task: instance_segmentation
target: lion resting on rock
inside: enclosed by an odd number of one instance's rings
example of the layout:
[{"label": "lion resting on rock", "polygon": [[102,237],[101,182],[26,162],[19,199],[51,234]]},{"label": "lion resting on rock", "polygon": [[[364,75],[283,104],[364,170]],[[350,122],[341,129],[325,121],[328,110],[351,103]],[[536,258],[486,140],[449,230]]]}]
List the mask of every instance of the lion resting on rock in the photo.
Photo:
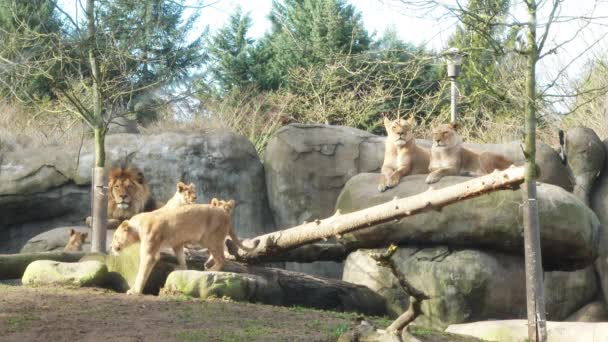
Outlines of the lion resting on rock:
[{"label": "lion resting on rock", "polygon": [[[141,171],[133,166],[128,168],[113,168],[110,172],[109,178],[108,213],[108,218],[107,229],[115,229],[124,220],[128,219],[139,213],[154,210],[158,207],[151,195],[149,187]],[[90,227],[92,223],[90,215],[85,221]]]}]

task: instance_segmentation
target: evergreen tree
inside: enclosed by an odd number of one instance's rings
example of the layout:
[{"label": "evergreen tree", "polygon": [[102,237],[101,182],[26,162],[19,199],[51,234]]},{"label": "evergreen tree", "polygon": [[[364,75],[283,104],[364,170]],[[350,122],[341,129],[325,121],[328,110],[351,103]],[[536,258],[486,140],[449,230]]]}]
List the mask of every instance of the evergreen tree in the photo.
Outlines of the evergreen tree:
[{"label": "evergreen tree", "polygon": [[288,74],[291,68],[306,67],[325,63],[329,58],[344,54],[356,54],[368,49],[370,42],[368,34],[363,25],[360,13],[353,6],[348,4],[343,0],[286,0],[282,2],[274,0],[269,18],[272,24],[271,32],[262,41],[256,56],[265,61],[264,68],[264,74],[256,74],[265,88],[275,88],[286,84]]},{"label": "evergreen tree", "polygon": [[495,88],[497,77],[497,71],[501,63],[508,61],[505,48],[511,44],[516,32],[509,32],[504,25],[497,24],[504,21],[509,12],[510,0],[470,0],[466,9],[468,13],[474,13],[474,15],[464,17],[461,24],[450,40],[450,46],[458,48],[466,52],[467,56],[463,61],[462,72],[458,79],[460,92],[465,96],[465,101],[462,105],[467,106],[477,112],[495,113],[500,111],[499,106],[504,105],[505,97],[501,89]]},{"label": "evergreen tree", "polygon": [[[52,51],[52,45],[50,41],[58,39],[61,32],[61,24],[55,13],[54,1],[45,0],[32,0],[28,1],[8,0],[0,0],[0,41],[4,47],[2,57],[6,60],[16,63],[23,63]],[[2,82],[0,82],[0,93],[4,98],[17,97],[23,101],[30,101],[37,98],[51,96],[51,83],[48,78],[53,76],[57,70],[57,64],[49,66],[44,75],[31,75],[26,79],[17,73],[5,70]],[[45,40],[45,44],[29,42],[20,37],[26,32],[33,32],[38,34],[38,39]]]},{"label": "evergreen tree", "polygon": [[210,58],[209,70],[217,86],[221,92],[229,91],[235,88],[241,89],[251,85],[253,81],[255,51],[254,40],[247,37],[248,31],[252,24],[252,20],[248,13],[243,15],[241,8],[237,7],[236,11],[231,15],[228,21],[208,42],[208,50]]},{"label": "evergreen tree", "polygon": [[123,62],[128,63],[134,88],[142,88],[148,84],[163,83],[179,80],[187,76],[191,68],[201,65],[204,59],[202,39],[189,40],[189,35],[197,18],[196,13],[185,20],[185,11],[184,0],[142,0],[138,1],[126,0],[100,0],[99,13],[100,30],[104,36],[100,39],[111,40],[118,50],[126,51],[128,55],[124,58]]}]

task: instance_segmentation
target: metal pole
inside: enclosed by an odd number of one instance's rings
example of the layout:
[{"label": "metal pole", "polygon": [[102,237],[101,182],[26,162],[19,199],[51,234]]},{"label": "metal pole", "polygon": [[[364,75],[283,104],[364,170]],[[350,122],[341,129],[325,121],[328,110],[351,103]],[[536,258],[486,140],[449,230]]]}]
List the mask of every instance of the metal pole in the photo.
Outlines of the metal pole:
[{"label": "metal pole", "polygon": [[456,122],[458,117],[457,116],[457,98],[458,94],[456,77],[452,77],[450,78],[451,84],[451,122]]},{"label": "metal pole", "polygon": [[98,253],[106,253],[107,215],[107,183],[105,169],[102,167],[95,167],[92,180],[93,184],[93,197],[92,224],[92,233],[91,252]]}]

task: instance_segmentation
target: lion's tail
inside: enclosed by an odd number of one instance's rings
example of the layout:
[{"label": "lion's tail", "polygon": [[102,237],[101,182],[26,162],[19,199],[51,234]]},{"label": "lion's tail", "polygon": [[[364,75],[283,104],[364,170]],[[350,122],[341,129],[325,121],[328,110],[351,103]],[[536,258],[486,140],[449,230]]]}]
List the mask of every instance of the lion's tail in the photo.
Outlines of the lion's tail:
[{"label": "lion's tail", "polygon": [[236,234],[233,227],[232,222],[230,225],[229,231],[229,235],[233,242],[241,249],[248,252],[255,250],[255,249],[259,243],[259,240],[255,240],[254,245],[255,246],[251,247],[244,246]]}]

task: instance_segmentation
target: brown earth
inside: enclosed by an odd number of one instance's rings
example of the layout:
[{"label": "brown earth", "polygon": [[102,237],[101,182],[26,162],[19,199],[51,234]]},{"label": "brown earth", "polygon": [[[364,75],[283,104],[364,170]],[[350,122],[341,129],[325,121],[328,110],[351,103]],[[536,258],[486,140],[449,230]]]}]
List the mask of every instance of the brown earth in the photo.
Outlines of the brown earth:
[{"label": "brown earth", "polygon": [[0,284],[0,341],[51,341],[55,342],[70,341],[111,341],[116,342],[141,341],[333,341],[352,324],[355,314],[319,311],[300,308],[289,308],[218,300],[208,301],[180,298],[161,298],[153,296],[134,297],[98,289],[32,288]]},{"label": "brown earth", "polygon": [[[62,342],[91,341],[129,342],[134,341],[281,341],[336,341],[338,337],[354,324],[358,314],[314,310],[297,307],[290,308],[228,301],[220,299],[204,301],[181,297],[160,298],[155,296],[130,296],[105,290],[92,288],[71,289],[48,287],[33,288],[0,283],[0,342],[45,341]],[[413,330],[414,335],[424,342],[472,341],[476,339],[456,339],[443,333],[424,330]],[[384,318],[368,318],[379,327],[388,326],[391,322]]]}]

